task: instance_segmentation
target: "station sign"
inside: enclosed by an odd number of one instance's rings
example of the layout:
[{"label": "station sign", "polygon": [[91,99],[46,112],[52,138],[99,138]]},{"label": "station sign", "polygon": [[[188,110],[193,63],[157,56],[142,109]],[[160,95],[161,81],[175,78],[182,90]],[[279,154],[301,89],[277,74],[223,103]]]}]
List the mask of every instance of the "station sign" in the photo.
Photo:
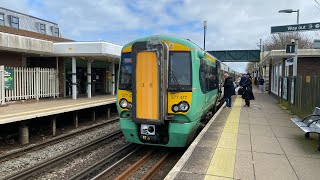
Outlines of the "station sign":
[{"label": "station sign", "polygon": [[286,46],[286,53],[295,53],[295,44],[289,44],[287,45]]},{"label": "station sign", "polygon": [[12,69],[8,69],[6,68],[4,72],[4,73],[5,89],[8,90],[13,90],[14,88],[13,89],[14,85],[14,70]]},{"label": "station sign", "polygon": [[320,22],[316,22],[316,23],[297,24],[292,25],[278,26],[272,26],[271,29],[271,33],[281,33],[290,32],[307,31],[320,30]]}]

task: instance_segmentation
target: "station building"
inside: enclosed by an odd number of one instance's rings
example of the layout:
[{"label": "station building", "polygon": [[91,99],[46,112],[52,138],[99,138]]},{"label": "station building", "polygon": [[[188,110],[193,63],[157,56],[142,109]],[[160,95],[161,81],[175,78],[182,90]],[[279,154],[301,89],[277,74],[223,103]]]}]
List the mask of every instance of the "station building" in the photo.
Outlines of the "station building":
[{"label": "station building", "polygon": [[311,113],[316,106],[320,106],[320,90],[319,92],[320,84],[320,49],[298,49],[297,73],[297,77],[293,77],[293,55],[285,52],[285,50],[274,50],[266,52],[259,64],[259,69],[264,75],[268,81],[269,86],[267,88],[268,92],[276,96],[283,105],[291,110],[295,113],[303,117]]},{"label": "station building", "polygon": [[[6,81],[2,90],[5,93],[0,93],[0,104],[4,104],[18,100],[64,97],[73,96],[74,100],[77,96],[105,94],[114,94],[116,81],[115,73],[117,75],[121,46],[106,42],[75,42],[69,39],[63,38],[58,24],[56,23],[15,11],[0,7],[0,66],[3,66],[4,71],[9,72],[14,76],[11,82]],[[75,82],[71,82],[73,74],[76,78]],[[91,91],[88,95],[88,86],[91,86]],[[74,73],[72,70],[73,61],[75,66]],[[72,86],[75,86],[74,94],[72,91]],[[91,79],[87,77],[91,75]]]}]

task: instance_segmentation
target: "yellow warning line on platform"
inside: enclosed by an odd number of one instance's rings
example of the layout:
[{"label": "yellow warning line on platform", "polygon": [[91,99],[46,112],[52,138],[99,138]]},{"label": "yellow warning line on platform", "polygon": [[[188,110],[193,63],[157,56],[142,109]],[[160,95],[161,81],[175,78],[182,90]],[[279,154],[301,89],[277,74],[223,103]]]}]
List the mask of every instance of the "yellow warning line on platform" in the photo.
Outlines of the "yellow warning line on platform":
[{"label": "yellow warning line on platform", "polygon": [[234,168],[236,155],[237,139],[239,123],[241,106],[242,106],[242,101],[241,96],[237,96],[233,106],[230,113],[228,117],[224,128],[219,140],[216,150],[215,150],[211,161],[205,177],[206,180],[217,179],[224,179],[233,178],[234,172]]}]

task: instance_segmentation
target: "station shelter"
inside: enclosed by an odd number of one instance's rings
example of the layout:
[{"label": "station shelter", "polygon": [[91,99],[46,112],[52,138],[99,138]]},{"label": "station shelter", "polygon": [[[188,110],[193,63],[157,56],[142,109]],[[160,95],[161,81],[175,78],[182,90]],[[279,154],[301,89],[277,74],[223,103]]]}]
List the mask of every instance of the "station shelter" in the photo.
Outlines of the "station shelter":
[{"label": "station shelter", "polygon": [[79,96],[89,96],[103,94],[109,94],[114,95],[116,82],[116,74],[118,67],[121,49],[121,46],[106,42],[75,42],[71,40],[58,37],[49,36],[18,29],[11,32],[4,31],[0,32],[0,104],[3,105],[9,102],[22,100],[64,97],[71,97],[75,99]]}]

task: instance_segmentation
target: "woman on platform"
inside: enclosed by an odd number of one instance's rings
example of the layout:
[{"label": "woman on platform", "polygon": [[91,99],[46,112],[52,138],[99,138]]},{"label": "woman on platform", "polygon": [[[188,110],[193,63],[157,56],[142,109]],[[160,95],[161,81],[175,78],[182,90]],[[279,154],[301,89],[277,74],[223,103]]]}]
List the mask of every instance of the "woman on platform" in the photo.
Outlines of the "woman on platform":
[{"label": "woman on platform", "polygon": [[243,87],[243,93],[242,98],[245,99],[245,103],[244,107],[250,107],[250,100],[254,100],[254,96],[252,90],[252,79],[249,73],[246,75],[247,77],[242,87]]}]

